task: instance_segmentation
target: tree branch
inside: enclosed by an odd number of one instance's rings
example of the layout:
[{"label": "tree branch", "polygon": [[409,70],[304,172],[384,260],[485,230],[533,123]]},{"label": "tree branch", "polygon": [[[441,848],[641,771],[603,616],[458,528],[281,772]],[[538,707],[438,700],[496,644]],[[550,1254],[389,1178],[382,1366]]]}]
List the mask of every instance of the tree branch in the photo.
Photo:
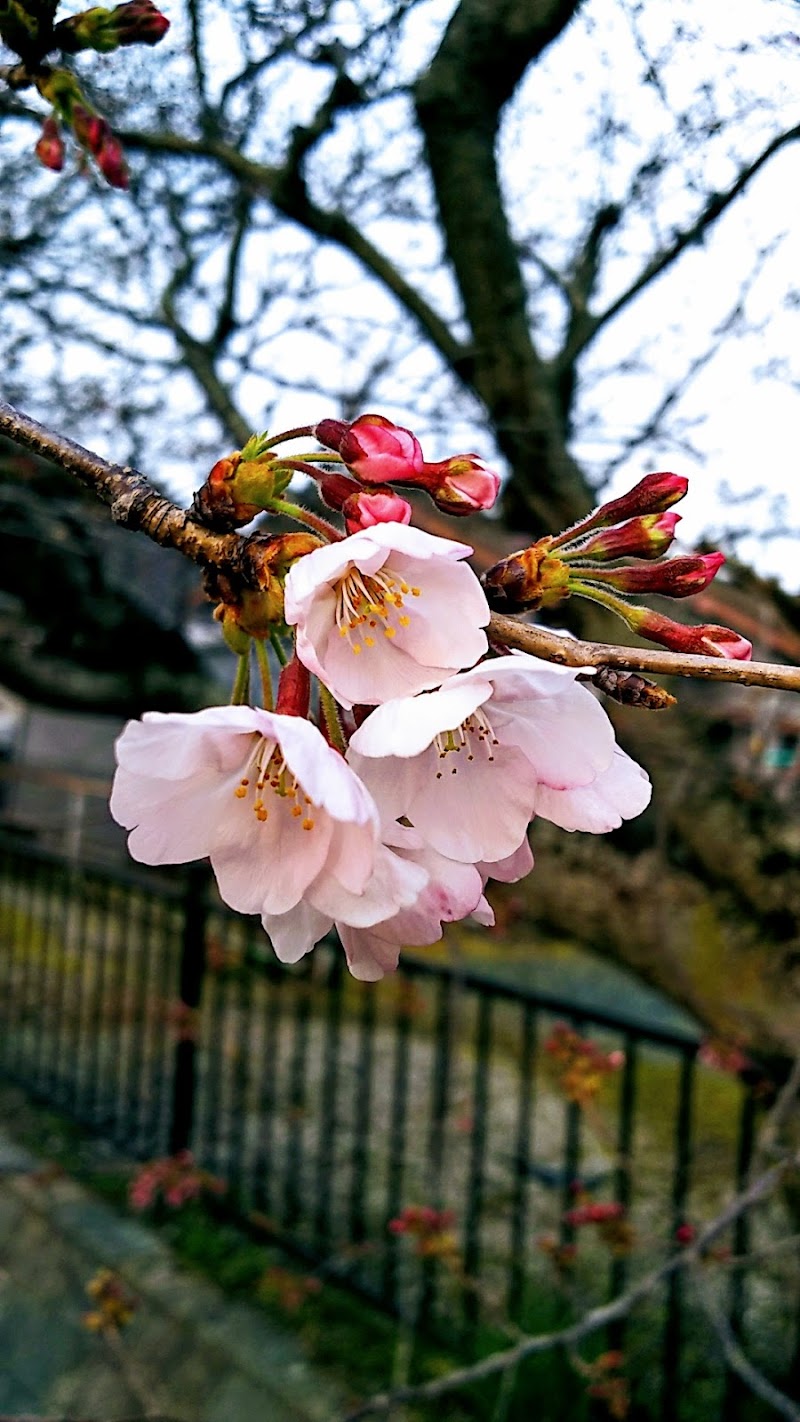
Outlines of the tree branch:
[{"label": "tree branch", "polygon": [[491,614],[490,637],[506,646],[520,649],[554,663],[574,667],[611,667],[651,674],[674,675],[702,680],[726,682],[777,689],[800,691],[800,668],[769,663],[738,661],[720,657],[690,655],[652,649],[597,643],[565,637],[541,627],[498,614]]},{"label": "tree branch", "polygon": [[0,402],[0,433],[73,474],[109,506],[114,521],[129,529],[142,531],[159,545],[175,548],[200,566],[218,569],[231,576],[247,579],[246,548],[250,541],[236,535],[212,532],[193,520],[190,514],[156,492],[143,474],[129,467],[113,464],[65,437],[54,434],[34,420],[4,402]]},{"label": "tree branch", "polygon": [[[390,1412],[393,1407],[407,1402],[433,1399],[515,1367],[527,1358],[557,1348],[573,1347],[592,1334],[625,1317],[669,1278],[698,1262],[711,1245],[740,1217],[772,1192],[785,1172],[800,1163],[799,1153],[775,1165],[735,1198],[725,1210],[700,1233],[693,1244],[675,1253],[626,1292],[610,1302],[590,1310],[579,1320],[561,1330],[524,1338],[512,1347],[492,1354],[475,1364],[469,1365],[426,1383],[398,1388],[391,1392],[377,1395],[347,1414],[341,1422],[360,1422],[364,1418]],[[794,1413],[789,1422],[798,1422]]]},{"label": "tree branch", "polygon": [[711,194],[705,206],[692,223],[674,235],[671,242],[647,262],[635,280],[602,312],[594,316],[586,315],[582,323],[577,324],[557,361],[561,369],[572,365],[596,336],[598,332],[653,281],[671,266],[689,246],[700,242],[706,233],[746,188],[754,177],[776,153],[789,144],[800,139],[800,124],[773,138],[754,160],[742,168],[733,182],[724,192]]},{"label": "tree branch", "polygon": [[119,135],[124,144],[132,150],[169,153],[215,161],[248,192],[265,197],[285,216],[322,239],[330,241],[347,251],[391,293],[418,325],[445,362],[459,370],[463,365],[466,353],[441,317],[405,279],[384,253],[374,246],[342,212],[324,210],[311,201],[303,185],[290,180],[292,176],[285,168],[272,167],[252,160],[224,141],[210,137],[195,139],[169,132],[153,133],[122,131]]}]

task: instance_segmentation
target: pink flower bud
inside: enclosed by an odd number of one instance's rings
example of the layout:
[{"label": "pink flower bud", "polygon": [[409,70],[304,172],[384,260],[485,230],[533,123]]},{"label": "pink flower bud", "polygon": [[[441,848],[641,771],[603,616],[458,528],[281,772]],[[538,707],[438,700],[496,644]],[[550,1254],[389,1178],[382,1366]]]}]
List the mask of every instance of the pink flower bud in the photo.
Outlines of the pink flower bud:
[{"label": "pink flower bud", "polygon": [[592,517],[593,526],[609,526],[630,518],[662,512],[684,497],[688,489],[688,478],[669,472],[658,472],[647,475],[625,494],[602,505]]},{"label": "pink flower bud", "polygon": [[412,510],[409,502],[388,487],[369,490],[360,489],[346,500],[342,507],[348,534],[353,534],[381,523],[394,522],[405,524],[410,522]]},{"label": "pink flower bud", "polygon": [[500,487],[500,477],[476,454],[455,455],[441,462],[423,464],[421,474],[416,477],[414,482],[424,487],[440,510],[451,515],[460,516],[491,508],[496,500]]},{"label": "pink flower bud", "polygon": [[350,424],[329,420],[320,422],[315,428],[315,433],[320,442],[337,450],[344,462],[359,479],[366,483],[382,483],[394,480],[414,479],[423,467],[422,451],[418,441],[410,431],[377,414],[365,414]]},{"label": "pink flower bud", "polygon": [[109,28],[113,27],[118,45],[128,45],[136,43],[154,45],[160,41],[170,27],[170,20],[149,0],[127,0],[127,2],[116,6],[112,12],[109,21]]},{"label": "pink flower bud", "polygon": [[60,172],[63,166],[65,148],[56,122],[53,117],[48,117],[43,124],[42,133],[35,146],[35,153],[41,163],[50,170]]},{"label": "pink flower bud", "polygon": [[689,654],[718,656],[739,660],[749,660],[752,655],[752,644],[734,630],[713,624],[687,625],[676,622],[649,609],[639,608],[628,608],[625,615],[630,626],[640,635],[669,649]]},{"label": "pink flower bud", "polygon": [[678,1244],[685,1246],[690,1244],[694,1241],[697,1232],[695,1227],[689,1222],[679,1225],[675,1231],[675,1239]]},{"label": "pink flower bud", "polygon": [[676,528],[681,516],[675,513],[663,512],[634,518],[594,534],[583,543],[562,552],[561,557],[586,558],[602,563],[630,556],[651,560],[664,554],[673,542]]},{"label": "pink flower bud", "polygon": [[91,113],[80,104],[75,104],[72,109],[71,118],[73,132],[78,143],[96,156],[101,150],[106,139],[110,134],[110,129],[105,120],[98,115]]},{"label": "pink flower bud", "polygon": [[96,153],[96,159],[98,167],[108,183],[113,187],[122,190],[127,190],[129,183],[129,179],[122,146],[117,138],[108,130],[100,149]]},{"label": "pink flower bud", "polygon": [[346,474],[337,472],[322,471],[318,477],[318,486],[321,497],[328,507],[337,511],[341,512],[345,504],[352,496],[363,492],[361,483]]},{"label": "pink flower bud", "polygon": [[310,675],[306,667],[295,656],[281,671],[275,708],[276,714],[295,716],[305,719],[308,717],[310,698]]},{"label": "pink flower bud", "polygon": [[725,556],[720,551],[708,554],[678,557],[647,566],[629,566],[611,569],[575,568],[575,576],[585,580],[599,581],[621,592],[637,594],[658,594],[675,598],[688,597],[707,587],[725,561]]}]

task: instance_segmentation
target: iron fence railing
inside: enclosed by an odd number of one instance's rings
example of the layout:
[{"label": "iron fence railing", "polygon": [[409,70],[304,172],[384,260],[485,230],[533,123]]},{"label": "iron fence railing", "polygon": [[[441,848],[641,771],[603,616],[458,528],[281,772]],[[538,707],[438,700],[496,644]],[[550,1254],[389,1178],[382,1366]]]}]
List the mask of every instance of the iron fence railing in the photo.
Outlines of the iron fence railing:
[{"label": "iron fence railing", "polygon": [[[0,838],[0,1064],[7,1074],[140,1160],[191,1149],[198,1164],[225,1180],[233,1207],[309,1260],[398,1314],[414,1313],[477,1347],[511,1327],[547,1325],[549,1301],[580,1309],[618,1292],[676,1243],[675,1231],[689,1220],[710,1218],[751,1169],[758,1101],[750,1085],[698,1064],[699,1036],[511,986],[482,972],[407,956],[397,974],[378,985],[353,982],[337,949],[326,944],[292,970],[277,963],[256,921],[233,916],[213,900],[206,873],[195,867],[181,876],[86,867]],[[676,1272],[659,1299],[610,1332],[607,1347],[623,1348],[649,1389],[646,1416],[679,1422],[690,1394],[703,1398],[702,1417],[730,1422],[744,1414],[740,1383],[726,1371],[685,1281]],[[798,1261],[791,1251],[761,1250],[768,1265],[748,1263],[750,1254],[788,1227],[775,1203],[755,1221],[741,1217],[730,1241],[733,1258],[714,1275],[715,1298],[756,1363],[779,1384],[798,1374]],[[560,1021],[620,1055],[620,1067],[586,1108],[564,1098],[543,1045]],[[636,1230],[634,1248],[616,1251],[566,1220],[579,1180],[595,1199],[619,1201]],[[411,1203],[453,1211],[454,1248],[420,1262],[390,1224]]]}]

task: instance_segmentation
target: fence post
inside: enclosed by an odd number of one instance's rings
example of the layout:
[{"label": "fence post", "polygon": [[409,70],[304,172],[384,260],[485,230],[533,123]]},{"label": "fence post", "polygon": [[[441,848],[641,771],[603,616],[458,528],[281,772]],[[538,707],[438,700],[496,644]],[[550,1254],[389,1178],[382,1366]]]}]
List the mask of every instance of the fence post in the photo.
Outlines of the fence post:
[{"label": "fence post", "polygon": [[190,1148],[195,1102],[196,1068],[195,1014],[200,1003],[206,956],[206,932],[208,875],[204,866],[192,866],[187,870],[182,905],[182,926],[179,989],[179,1001],[187,1019],[184,1031],[180,1029],[175,1049],[172,1098],[170,1120],[169,1149],[173,1155]]}]

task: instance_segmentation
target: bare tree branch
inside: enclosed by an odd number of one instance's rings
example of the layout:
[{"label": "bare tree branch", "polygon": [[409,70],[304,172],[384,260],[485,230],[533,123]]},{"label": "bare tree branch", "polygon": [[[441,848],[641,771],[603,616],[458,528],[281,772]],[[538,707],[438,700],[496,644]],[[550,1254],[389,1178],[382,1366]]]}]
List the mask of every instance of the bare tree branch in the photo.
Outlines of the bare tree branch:
[{"label": "bare tree branch", "polygon": [[[524,1338],[512,1347],[497,1352],[479,1361],[426,1383],[406,1386],[373,1397],[347,1414],[341,1422],[360,1422],[364,1418],[390,1412],[393,1407],[406,1402],[434,1399],[517,1366],[527,1358],[553,1349],[573,1347],[592,1334],[629,1315],[633,1309],[671,1277],[697,1263],[712,1244],[741,1216],[770,1195],[786,1172],[800,1162],[799,1154],[772,1167],[742,1192],[700,1233],[693,1244],[673,1254],[662,1264],[647,1274],[630,1289],[610,1302],[590,1310],[574,1323],[554,1332]],[[796,1414],[792,1414],[791,1422],[796,1422]]]},{"label": "bare tree branch", "polygon": [[743,193],[752,180],[774,155],[800,138],[799,124],[772,139],[755,159],[741,168],[735,180],[725,191],[711,194],[701,211],[691,224],[675,233],[670,243],[651,257],[631,284],[600,313],[592,315],[586,311],[582,322],[575,322],[558,361],[561,368],[571,366],[601,330],[646,288],[675,262],[689,246],[699,242],[737,198]]}]

